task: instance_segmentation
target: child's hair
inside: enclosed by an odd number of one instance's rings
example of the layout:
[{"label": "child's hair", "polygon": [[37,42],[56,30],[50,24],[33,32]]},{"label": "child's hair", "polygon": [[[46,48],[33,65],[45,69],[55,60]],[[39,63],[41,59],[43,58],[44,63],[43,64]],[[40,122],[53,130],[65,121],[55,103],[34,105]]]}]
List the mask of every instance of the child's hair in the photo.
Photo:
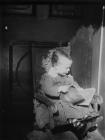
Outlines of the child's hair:
[{"label": "child's hair", "polygon": [[47,73],[51,67],[54,67],[58,62],[60,54],[61,55],[68,58],[70,60],[72,60],[70,55],[71,51],[71,47],[69,43],[68,42],[68,46],[66,47],[61,47],[49,50],[48,54],[46,58],[43,57],[42,60],[42,66],[45,70]]},{"label": "child's hair", "polygon": [[70,56],[67,55],[69,54],[67,54],[62,50],[58,48],[57,50],[53,52],[51,59],[52,64],[53,68],[57,63],[59,59],[59,55],[61,55],[71,60],[72,60]]}]

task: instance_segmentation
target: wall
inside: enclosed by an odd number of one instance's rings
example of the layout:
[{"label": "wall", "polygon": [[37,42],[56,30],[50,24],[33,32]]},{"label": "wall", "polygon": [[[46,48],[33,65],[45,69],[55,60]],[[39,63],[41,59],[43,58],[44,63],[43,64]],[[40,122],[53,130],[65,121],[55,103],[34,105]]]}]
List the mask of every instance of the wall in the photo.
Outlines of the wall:
[{"label": "wall", "polygon": [[[93,38],[93,51],[92,66],[92,86],[96,88],[97,90],[98,84],[98,79],[99,81],[98,77],[99,63],[99,58],[100,46],[100,41],[101,29],[99,29],[95,34]],[[101,67],[100,80],[99,94],[103,97],[102,112],[102,114],[104,118],[102,122],[100,127],[101,127],[102,130],[104,130],[103,134],[104,132],[105,134],[105,76],[104,78],[105,72],[105,27],[103,30],[103,37],[102,52],[101,60],[102,60],[100,63],[101,63]]]},{"label": "wall", "polygon": [[[2,107],[2,9],[0,6],[0,112],[3,112]],[[0,118],[0,124],[3,123],[1,121],[1,116]],[[1,131],[2,128],[1,127],[1,124],[0,127],[0,133]],[[1,137],[1,133],[0,134],[0,139]]]},{"label": "wall", "polygon": [[4,22],[5,20],[5,25],[9,27],[8,28],[7,32],[5,32],[5,36],[7,40],[31,40],[48,41],[68,41],[74,34],[80,23],[79,21],[73,21],[65,19],[55,19],[41,20],[37,20],[33,17],[15,16],[7,16],[9,17],[5,17]]},{"label": "wall", "polygon": [[[0,97],[1,97],[1,78],[2,74],[1,76],[2,68],[2,15],[1,11],[2,12],[0,7]],[[1,99],[1,98],[0,98],[0,99]]]}]

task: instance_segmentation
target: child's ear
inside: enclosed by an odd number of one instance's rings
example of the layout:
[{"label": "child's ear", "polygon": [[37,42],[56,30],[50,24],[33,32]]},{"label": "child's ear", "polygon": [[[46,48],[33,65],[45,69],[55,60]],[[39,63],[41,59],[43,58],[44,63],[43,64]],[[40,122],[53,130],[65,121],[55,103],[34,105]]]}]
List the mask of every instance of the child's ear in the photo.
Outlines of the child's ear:
[{"label": "child's ear", "polygon": [[56,52],[53,52],[51,60],[53,68],[54,66],[54,64],[55,66],[58,61],[58,56]]}]

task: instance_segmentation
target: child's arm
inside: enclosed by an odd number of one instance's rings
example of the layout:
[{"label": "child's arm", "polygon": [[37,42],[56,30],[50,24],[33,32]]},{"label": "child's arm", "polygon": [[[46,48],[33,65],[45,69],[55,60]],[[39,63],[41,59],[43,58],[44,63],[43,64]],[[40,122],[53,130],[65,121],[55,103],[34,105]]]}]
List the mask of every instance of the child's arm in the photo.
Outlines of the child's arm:
[{"label": "child's arm", "polygon": [[67,93],[69,91],[69,87],[71,86],[68,85],[63,85],[58,87],[58,92],[63,92]]}]

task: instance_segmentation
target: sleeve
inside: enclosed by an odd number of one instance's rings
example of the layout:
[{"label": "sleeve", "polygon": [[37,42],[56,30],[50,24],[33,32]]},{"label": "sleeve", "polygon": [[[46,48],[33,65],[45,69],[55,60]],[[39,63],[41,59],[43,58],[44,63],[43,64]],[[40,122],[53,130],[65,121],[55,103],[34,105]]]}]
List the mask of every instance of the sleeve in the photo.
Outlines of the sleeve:
[{"label": "sleeve", "polygon": [[36,122],[39,128],[41,128],[45,127],[45,124],[46,126],[49,122],[49,112],[47,107],[42,104],[43,105],[41,105],[36,108],[36,112],[35,119],[36,117]]}]

